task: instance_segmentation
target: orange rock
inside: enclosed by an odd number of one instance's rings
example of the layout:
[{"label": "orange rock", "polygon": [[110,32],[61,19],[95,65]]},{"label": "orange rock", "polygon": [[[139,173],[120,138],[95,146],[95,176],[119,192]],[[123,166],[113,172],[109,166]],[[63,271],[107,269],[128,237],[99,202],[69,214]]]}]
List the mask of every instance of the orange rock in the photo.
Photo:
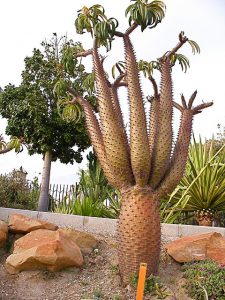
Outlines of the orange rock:
[{"label": "orange rock", "polygon": [[28,233],[35,230],[40,229],[44,229],[53,230],[53,231],[58,229],[58,226],[55,225],[51,223],[44,221],[28,217],[24,215],[18,214],[11,214],[9,218],[9,231],[10,231],[14,233]]},{"label": "orange rock", "polygon": [[225,238],[218,236],[213,239],[213,243],[209,243],[206,247],[206,253],[208,258],[213,260],[217,261],[220,265],[225,266]]},{"label": "orange rock", "polygon": [[176,261],[181,263],[194,261],[197,260],[213,259],[220,262],[225,260],[225,240],[220,233],[213,232],[215,233],[209,233],[184,237],[169,243],[165,247],[169,255],[173,257]]},{"label": "orange rock", "polygon": [[79,248],[73,241],[69,239],[66,235],[59,231],[55,231],[40,229],[31,232],[16,241],[14,245],[14,250],[13,254],[8,257],[5,265],[8,272],[12,274],[15,274],[23,270],[27,270],[46,269],[53,272],[58,271],[64,268],[74,266],[78,267],[82,266],[83,262],[83,257]]},{"label": "orange rock", "polygon": [[83,254],[90,254],[97,245],[98,244],[98,240],[92,235],[88,233],[76,230],[65,228],[61,228],[58,230],[62,232],[65,234],[79,246]]},{"label": "orange rock", "polygon": [[0,232],[0,247],[3,247],[4,246],[7,239],[7,234],[5,232],[1,231]]},{"label": "orange rock", "polygon": [[8,233],[8,225],[4,222],[0,220],[0,231],[2,231],[6,233]]},{"label": "orange rock", "polygon": [[0,247],[3,247],[4,246],[7,239],[8,233],[8,225],[4,222],[0,220]]}]

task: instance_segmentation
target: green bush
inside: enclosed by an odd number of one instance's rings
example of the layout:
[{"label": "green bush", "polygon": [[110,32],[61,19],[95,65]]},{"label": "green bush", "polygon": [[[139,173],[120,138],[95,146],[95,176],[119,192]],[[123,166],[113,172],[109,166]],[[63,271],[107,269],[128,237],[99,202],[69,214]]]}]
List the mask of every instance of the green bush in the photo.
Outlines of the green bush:
[{"label": "green bush", "polygon": [[91,198],[87,197],[86,197],[82,199],[82,200],[78,198],[73,201],[71,201],[68,203],[65,201],[59,204],[58,206],[54,207],[54,212],[58,213],[69,214],[85,216],[100,217],[114,218],[114,215],[112,211],[108,208],[100,201],[96,201],[94,202]]},{"label": "green bush", "polygon": [[75,192],[72,199],[70,197],[66,196],[61,203],[53,203],[51,210],[58,213],[71,214],[97,217],[118,218],[121,205],[120,196],[119,192],[110,186],[96,157],[92,151],[87,156],[88,163],[86,170],[80,170],[79,174],[80,178],[79,182],[75,186]]},{"label": "green bush", "polygon": [[11,173],[4,175],[0,175],[0,207],[16,208],[20,209],[35,210],[37,206],[37,204],[39,193],[39,188],[38,183],[36,178],[31,182],[27,181],[23,176],[19,176],[19,172],[17,170],[13,170]]},{"label": "green bush", "polygon": [[190,147],[188,160],[185,174],[180,183],[171,195],[167,198],[162,200],[161,205],[161,217],[163,222],[168,223],[174,223],[178,220],[181,221],[180,218],[186,212],[188,216],[198,219],[199,215],[208,212],[214,222],[220,215],[218,213],[225,211],[225,183],[224,179],[225,167],[225,146],[224,144],[215,152],[213,140],[208,143],[203,144],[201,140],[197,143],[194,139],[194,143]]},{"label": "green bush", "polygon": [[194,299],[199,300],[203,300],[207,299],[212,300],[225,300],[225,268],[219,266],[216,262],[210,261],[202,261],[200,262],[191,263],[183,265],[184,276],[187,280],[185,287],[189,295]]}]

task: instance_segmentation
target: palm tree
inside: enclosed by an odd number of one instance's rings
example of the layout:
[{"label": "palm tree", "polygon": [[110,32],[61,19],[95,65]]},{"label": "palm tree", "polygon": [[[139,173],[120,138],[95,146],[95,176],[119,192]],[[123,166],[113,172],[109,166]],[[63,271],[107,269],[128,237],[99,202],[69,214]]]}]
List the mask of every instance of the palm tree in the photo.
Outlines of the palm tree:
[{"label": "palm tree", "polygon": [[[76,54],[77,58],[92,55],[93,61],[93,69],[97,93],[99,118],[97,118],[92,108],[85,98],[78,95],[71,86],[67,88],[73,98],[69,103],[78,103],[83,109],[86,119],[86,126],[94,149],[109,183],[120,190],[122,197],[122,204],[118,224],[119,262],[121,275],[126,284],[132,275],[138,271],[140,263],[145,262],[148,266],[148,273],[157,274],[160,250],[160,224],[159,199],[173,190],[179,182],[184,172],[192,128],[192,120],[194,115],[201,112],[201,110],[212,105],[212,103],[204,103],[193,108],[193,102],[198,92],[194,92],[187,104],[183,95],[181,105],[173,101],[171,70],[177,60],[186,67],[188,60],[177,52],[184,43],[189,42],[193,49],[198,52],[199,48],[197,44],[185,37],[183,31],[179,36],[179,42],[172,50],[167,52],[155,63],[142,63],[142,69],[148,76],[154,88],[154,96],[150,98],[151,102],[150,115],[150,123],[147,123],[146,113],[140,83],[138,65],[130,38],[130,34],[140,25],[143,32],[146,27],[154,28],[164,17],[165,5],[160,1],[145,1],[137,0],[129,6],[126,13],[129,17],[130,27],[123,33],[116,30],[118,23],[114,18],[107,19],[103,9],[99,4],[88,8],[84,7],[80,12],[75,22],[78,33],[82,33],[86,30],[93,35],[93,48]],[[98,48],[102,45],[110,49],[112,41],[116,36],[123,39],[125,54],[124,72],[118,63],[117,68],[120,73],[113,83],[110,83],[103,67],[102,57],[98,54]],[[119,86],[127,86],[130,115],[129,139],[126,132],[118,96],[118,90]],[[172,147],[173,141],[173,131],[172,124],[173,106],[181,111],[181,121],[177,140],[174,148]],[[155,80],[152,75],[152,68],[157,68],[161,73],[161,79],[160,92]]]}]

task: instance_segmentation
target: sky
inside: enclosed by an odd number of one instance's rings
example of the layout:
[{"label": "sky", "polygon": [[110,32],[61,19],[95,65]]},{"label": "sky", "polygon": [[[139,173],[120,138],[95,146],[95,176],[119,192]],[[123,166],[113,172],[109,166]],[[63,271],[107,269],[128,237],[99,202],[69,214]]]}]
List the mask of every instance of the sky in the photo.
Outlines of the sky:
[{"label": "sky", "polygon": [[[180,94],[183,93],[187,100],[196,88],[198,92],[195,105],[213,100],[214,106],[207,109],[201,114],[195,117],[193,129],[195,135],[210,138],[217,130],[217,123],[225,124],[225,8],[225,0],[164,0],[167,7],[165,19],[156,28],[143,32],[136,30],[131,36],[138,59],[154,60],[175,46],[178,41],[178,35],[180,31],[184,31],[187,37],[196,41],[200,45],[201,51],[200,55],[193,56],[189,45],[185,45],[180,52],[187,56],[190,60],[191,68],[184,74],[178,66],[173,69],[174,100],[180,103]],[[119,31],[127,29],[128,23],[124,16],[125,9],[131,2],[127,0],[115,0],[111,1],[101,0],[37,0],[2,0],[0,4],[1,17],[0,22],[1,45],[0,50],[0,84],[2,88],[9,83],[19,85],[21,79],[20,75],[24,67],[24,58],[31,55],[34,47],[38,48],[43,40],[51,38],[53,31],[60,35],[66,35],[76,41],[81,41],[87,50],[92,46],[89,35],[76,35],[74,24],[77,12],[80,8],[98,3],[104,6],[108,17],[115,17],[120,21]],[[0,156],[0,173],[4,174],[22,166],[28,173],[28,180],[41,174],[43,163],[41,155],[28,156],[26,149],[22,153],[18,154],[11,152]],[[56,162],[52,163],[51,183],[60,183],[73,184],[78,178],[77,173],[79,169],[85,167],[86,159],[82,164],[66,165]],[[113,44],[112,52],[107,53],[106,67],[109,73],[111,67],[117,60],[123,60],[123,47],[121,41],[116,40]],[[128,113],[126,109],[126,92],[122,89],[120,93],[122,105],[126,121]],[[145,95],[151,95],[152,90],[149,82],[143,81],[142,86]],[[175,114],[174,127],[176,136],[179,123],[179,114]],[[5,132],[6,120],[0,119],[0,134]],[[87,68],[90,72],[90,64],[87,60]],[[10,138],[5,136],[6,141]]]}]

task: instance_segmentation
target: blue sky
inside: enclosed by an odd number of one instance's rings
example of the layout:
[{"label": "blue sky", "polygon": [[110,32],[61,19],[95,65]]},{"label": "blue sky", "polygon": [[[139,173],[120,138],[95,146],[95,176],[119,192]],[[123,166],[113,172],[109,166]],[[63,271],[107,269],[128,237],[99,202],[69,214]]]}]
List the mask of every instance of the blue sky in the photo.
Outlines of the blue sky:
[{"label": "blue sky", "polygon": [[[193,127],[195,134],[205,137],[210,137],[217,130],[216,125],[220,123],[225,124],[225,90],[224,86],[225,78],[225,0],[166,0],[167,8],[166,17],[161,24],[152,30],[146,30],[143,34],[138,30],[131,35],[136,51],[138,59],[153,60],[172,48],[176,44],[179,32],[183,30],[188,37],[198,42],[201,48],[201,54],[193,56],[190,48],[186,44],[181,52],[189,57],[191,66],[185,75],[177,66],[173,71],[174,89],[174,98],[179,103],[181,92],[188,98],[194,90],[198,89],[198,95],[196,99],[196,104],[205,101],[214,101],[214,106],[206,110],[201,114],[196,116]],[[3,87],[10,82],[17,85],[20,83],[20,75],[24,65],[23,61],[25,57],[31,55],[33,47],[39,47],[41,40],[50,38],[52,33],[57,31],[58,35],[66,34],[76,41],[82,41],[85,47],[89,48],[91,44],[87,35],[83,36],[77,35],[74,28],[74,22],[77,10],[85,5],[90,6],[97,3],[101,4],[106,8],[106,12],[109,17],[114,16],[120,20],[120,30],[127,28],[127,21],[124,17],[124,9],[131,3],[127,0],[101,1],[89,0],[85,1],[75,0],[60,1],[56,0],[19,0],[1,1],[1,10],[0,27],[2,43],[0,49],[0,86]],[[25,151],[20,154],[10,153],[0,156],[1,174],[22,166],[28,171],[28,177],[32,178],[40,173],[42,169],[42,157],[38,155],[30,157]],[[81,165],[63,165],[57,162],[52,164],[52,174],[51,181],[55,183],[74,183],[78,169],[84,166],[85,162]],[[111,65],[117,61],[123,59],[123,48],[120,41],[115,41],[112,52],[108,56],[106,64],[109,71]],[[143,81],[143,90],[146,95],[151,94],[151,87],[147,81]],[[126,92],[121,90],[122,105],[126,105]],[[6,123],[5,119],[0,121],[0,132],[3,133]],[[179,115],[175,113],[175,132],[177,131],[179,120]],[[124,108],[125,119],[128,113]]]}]

